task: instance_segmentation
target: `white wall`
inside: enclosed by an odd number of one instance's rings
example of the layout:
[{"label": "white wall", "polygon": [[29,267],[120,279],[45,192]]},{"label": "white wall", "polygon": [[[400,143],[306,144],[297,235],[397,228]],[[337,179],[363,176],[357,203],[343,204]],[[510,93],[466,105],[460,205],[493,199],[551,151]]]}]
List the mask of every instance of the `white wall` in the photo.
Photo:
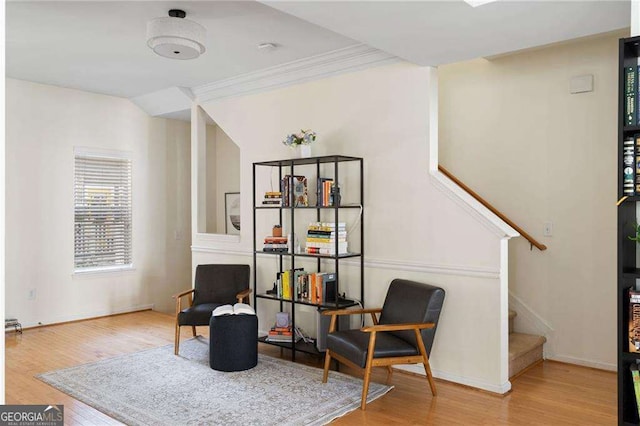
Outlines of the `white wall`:
[{"label": "white wall", "polygon": [[232,192],[239,192],[240,188],[239,155],[239,148],[218,125],[206,125],[206,198],[206,233],[213,234],[225,234],[225,193]]},{"label": "white wall", "polygon": [[[190,286],[190,124],[173,120],[150,118],[129,100],[11,79],[6,79],[6,245],[6,313],[17,317],[26,326],[90,317],[152,306],[162,311],[171,311],[174,305],[170,295]],[[133,251],[134,271],[73,275],[73,188],[74,146],[130,151],[133,159]],[[28,300],[29,289],[36,289],[36,300]]]},{"label": "white wall", "polygon": [[[510,243],[510,292],[521,302],[515,329],[526,332],[536,332],[549,326],[549,341],[545,346],[546,355],[553,359],[615,370],[616,348],[616,301],[615,297],[617,152],[616,147],[618,39],[626,34],[615,34],[488,60],[482,59],[440,67],[440,163],[548,247],[547,251],[530,250],[529,244],[521,237]],[[594,75],[594,92],[569,94],[570,77],[586,74]],[[543,237],[544,222],[553,222],[553,237]]]},{"label": "white wall", "polygon": [[[358,156],[365,158],[365,198],[366,306],[381,306],[389,283],[393,277],[405,277],[442,286],[448,291],[432,356],[432,364],[437,376],[499,392],[508,391],[509,385],[500,363],[500,238],[434,185],[428,171],[429,104],[430,78],[429,69],[404,64],[371,69],[259,94],[203,104],[203,108],[240,148],[242,207],[242,223],[251,223],[252,162],[292,157],[293,153],[280,142],[286,135],[301,128],[311,128],[319,134],[313,147],[314,155],[340,154]],[[243,226],[240,243],[198,241],[194,248],[193,264],[212,262],[251,263],[252,228]],[[272,257],[260,257],[258,268],[258,290],[263,291],[271,287],[275,262]],[[278,304],[258,300],[261,330],[268,329]],[[344,262],[349,294],[355,293],[358,282],[355,263]],[[269,233],[274,218],[260,219],[259,238]],[[345,177],[343,196],[348,198],[354,191],[352,173]],[[258,198],[270,188],[269,177],[259,179],[257,191]]]}]

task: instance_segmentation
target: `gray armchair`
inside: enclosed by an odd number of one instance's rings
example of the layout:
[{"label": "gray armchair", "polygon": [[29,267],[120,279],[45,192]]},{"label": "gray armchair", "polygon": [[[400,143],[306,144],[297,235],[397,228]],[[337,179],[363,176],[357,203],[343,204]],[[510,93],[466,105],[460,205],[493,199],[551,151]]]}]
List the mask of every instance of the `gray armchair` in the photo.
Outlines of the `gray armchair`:
[{"label": "gray armchair", "polygon": [[[249,303],[249,295],[252,291],[249,287],[250,281],[250,265],[227,264],[213,264],[209,265],[198,265],[196,268],[194,288],[173,296],[176,300],[175,350],[175,354],[178,355],[180,338],[180,326],[191,326],[194,338],[196,335],[196,326],[208,326],[212,312],[217,306],[239,302]],[[188,295],[188,306],[183,309],[181,298]]]},{"label": "gray armchair", "polygon": [[[441,309],[444,301],[445,293],[442,288],[402,279],[396,279],[390,284],[383,307],[378,309],[324,311],[322,315],[331,315],[331,320],[325,357],[323,384],[327,381],[331,358],[357,369],[364,369],[364,380],[361,404],[361,410],[365,409],[372,367],[385,366],[388,372],[387,381],[392,373],[391,365],[423,363],[432,394],[436,397],[436,391],[429,363],[429,358]],[[371,314],[373,325],[357,330],[335,330],[336,320],[338,315],[363,314]],[[380,314],[379,320],[376,314]]]}]

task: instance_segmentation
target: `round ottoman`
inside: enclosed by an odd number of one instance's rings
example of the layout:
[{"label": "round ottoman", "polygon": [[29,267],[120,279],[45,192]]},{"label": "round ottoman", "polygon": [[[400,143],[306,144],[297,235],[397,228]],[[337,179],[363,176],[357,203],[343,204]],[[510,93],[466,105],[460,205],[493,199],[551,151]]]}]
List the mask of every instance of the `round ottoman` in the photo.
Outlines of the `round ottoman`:
[{"label": "round ottoman", "polygon": [[256,315],[241,314],[233,315],[212,316],[210,320],[210,367],[216,370],[228,372],[245,370],[253,368],[257,365],[258,331],[258,320]]}]

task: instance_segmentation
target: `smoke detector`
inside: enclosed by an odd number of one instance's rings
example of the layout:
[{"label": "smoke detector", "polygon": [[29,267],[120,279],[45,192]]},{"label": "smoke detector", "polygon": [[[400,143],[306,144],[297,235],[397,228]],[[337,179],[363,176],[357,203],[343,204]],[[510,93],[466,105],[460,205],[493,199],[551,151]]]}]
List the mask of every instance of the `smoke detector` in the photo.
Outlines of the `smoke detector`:
[{"label": "smoke detector", "polygon": [[167,58],[184,60],[197,58],[206,51],[204,44],[206,33],[206,29],[201,25],[191,20],[185,19],[186,14],[183,10],[175,9],[171,9],[168,13],[169,17],[156,18],[148,22],[147,27],[147,45],[157,54]]}]

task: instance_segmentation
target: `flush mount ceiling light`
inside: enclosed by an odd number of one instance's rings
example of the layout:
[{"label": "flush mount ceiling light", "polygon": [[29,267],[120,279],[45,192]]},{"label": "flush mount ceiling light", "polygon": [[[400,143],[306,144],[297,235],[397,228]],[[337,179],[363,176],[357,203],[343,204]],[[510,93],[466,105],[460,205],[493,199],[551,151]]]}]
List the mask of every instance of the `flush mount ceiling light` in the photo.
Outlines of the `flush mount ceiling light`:
[{"label": "flush mount ceiling light", "polygon": [[156,18],[148,22],[147,27],[147,45],[157,54],[161,56],[173,59],[195,59],[205,52],[204,42],[206,34],[205,28],[201,25],[191,20],[185,19],[186,14],[183,10],[173,9],[169,11],[169,17]]}]

